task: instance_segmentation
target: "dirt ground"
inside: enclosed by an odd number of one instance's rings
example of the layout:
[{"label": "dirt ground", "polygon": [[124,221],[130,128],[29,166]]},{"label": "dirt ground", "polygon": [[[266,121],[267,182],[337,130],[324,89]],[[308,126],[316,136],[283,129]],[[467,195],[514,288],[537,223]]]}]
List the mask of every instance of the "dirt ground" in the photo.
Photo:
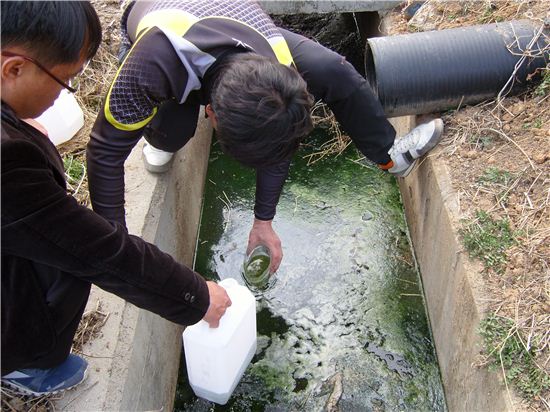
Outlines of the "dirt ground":
[{"label": "dirt ground", "polygon": [[[445,136],[437,155],[448,164],[454,186],[460,197],[460,207],[465,228],[479,220],[476,211],[483,210],[495,220],[506,219],[517,240],[507,248],[502,269],[488,268],[482,271],[486,284],[487,315],[495,314],[513,321],[509,334],[518,334],[534,356],[537,365],[548,378],[550,370],[550,161],[550,83],[545,90],[540,84],[517,96],[509,96],[498,102],[486,102],[473,107],[465,107],[442,114],[445,125]],[[538,21],[549,17],[547,0],[532,1],[522,0],[512,1],[438,2],[431,0],[431,14],[421,21],[411,22],[405,6],[415,6],[413,1],[406,2],[387,16],[392,19],[391,34],[446,28],[521,18],[528,18]],[[91,127],[117,66],[117,55],[119,40],[118,25],[124,4],[116,0],[94,0],[93,3],[102,21],[104,40],[98,54],[84,73],[77,97],[85,112],[85,126],[76,137],[59,148],[63,156],[71,156],[84,163],[85,147]],[[2,410],[52,410],[46,401],[30,404],[20,400],[5,404],[10,395],[3,391]],[[517,405],[518,409],[539,410],[550,410],[550,394],[547,390]],[[84,204],[89,204],[85,179],[75,196]],[[349,34],[340,43],[358,41],[354,34]],[[349,60],[358,65],[362,56],[348,56]],[[349,19],[343,19],[340,24],[350,25]],[[327,20],[326,24],[336,24],[335,20]],[[291,25],[292,21],[286,20],[285,25]],[[314,37],[317,33],[304,33]]]}]

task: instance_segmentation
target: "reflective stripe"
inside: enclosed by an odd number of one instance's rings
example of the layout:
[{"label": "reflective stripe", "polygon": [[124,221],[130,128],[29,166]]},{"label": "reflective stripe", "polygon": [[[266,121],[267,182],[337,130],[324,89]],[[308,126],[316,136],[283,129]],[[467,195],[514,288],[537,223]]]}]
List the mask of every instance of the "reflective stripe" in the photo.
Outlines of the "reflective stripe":
[{"label": "reflective stripe", "polygon": [[293,59],[291,53],[287,44],[283,37],[271,38],[268,40],[279,62],[284,65],[289,66],[293,64]]},{"label": "reflective stripe", "polygon": [[156,26],[164,30],[168,30],[179,36],[183,36],[192,25],[198,21],[197,17],[183,10],[175,9],[164,9],[162,10],[157,10],[147,14],[139,23],[137,29],[137,33],[139,33],[143,30],[149,29]]},{"label": "reflective stripe", "polygon": [[141,33],[124,59],[124,60],[118,69],[109,89],[106,99],[104,110],[104,114],[107,120],[111,125],[120,130],[126,131],[130,131],[137,130],[146,126],[151,120],[157,112],[157,108],[154,108],[151,115],[145,119],[139,122],[132,124],[124,124],[117,121],[112,114],[110,110],[110,103],[111,93],[118,77],[126,61],[130,55],[132,51],[142,37],[149,32],[150,28]]},{"label": "reflective stripe", "polygon": [[254,31],[269,43],[278,61],[282,64],[289,66],[293,64],[292,56],[287,44],[282,35],[268,38],[265,34],[261,32],[247,22],[230,17],[221,15],[212,15],[199,18],[188,12],[180,9],[170,8],[151,11],[144,16],[139,23],[137,29],[137,33],[151,28],[156,26],[162,29],[165,33],[169,31],[180,37],[184,36],[191,27],[198,22],[204,19],[210,18],[223,19],[233,21],[245,26],[249,29]]},{"label": "reflective stripe", "polygon": [[30,378],[31,376],[19,371],[14,371],[8,374],[3,376],[2,375],[2,379],[13,379]]}]

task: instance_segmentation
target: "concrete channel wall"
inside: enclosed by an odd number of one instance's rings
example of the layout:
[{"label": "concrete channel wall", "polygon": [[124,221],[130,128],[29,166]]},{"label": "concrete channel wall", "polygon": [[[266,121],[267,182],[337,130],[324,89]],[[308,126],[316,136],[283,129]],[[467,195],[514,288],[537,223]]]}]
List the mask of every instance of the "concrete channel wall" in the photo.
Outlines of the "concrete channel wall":
[{"label": "concrete channel wall", "polygon": [[[458,236],[459,204],[458,195],[453,189],[448,171],[443,161],[432,154],[424,159],[406,179],[398,179],[410,235],[421,276],[426,303],[444,388],[448,409],[452,411],[510,411],[514,410],[498,373],[488,371],[487,367],[478,367],[481,344],[478,329],[483,310],[482,293],[483,283],[479,276],[479,267],[470,262]],[[414,127],[414,116],[391,119],[400,136]]]},{"label": "concrete channel wall", "polygon": [[477,268],[471,268],[468,257],[457,236],[458,199],[450,184],[448,172],[441,161],[427,159],[406,179],[399,181],[409,229],[422,278],[423,287],[449,411],[500,411],[513,410],[508,400],[498,373],[488,371],[487,367],[475,367],[480,360],[481,343],[478,332],[483,306],[480,298],[483,286],[481,280],[477,278]]},{"label": "concrete channel wall", "polygon": [[362,1],[346,0],[324,0],[320,1],[316,0],[293,0],[289,1],[283,0],[259,0],[262,8],[272,14],[294,14],[317,13],[325,13],[364,12],[369,12],[390,9],[399,5],[403,0],[366,0]]}]

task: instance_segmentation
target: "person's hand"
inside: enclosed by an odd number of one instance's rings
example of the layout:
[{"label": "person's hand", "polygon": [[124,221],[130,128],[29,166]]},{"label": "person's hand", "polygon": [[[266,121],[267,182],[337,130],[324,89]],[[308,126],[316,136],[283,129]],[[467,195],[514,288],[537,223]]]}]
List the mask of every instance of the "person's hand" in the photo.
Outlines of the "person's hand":
[{"label": "person's hand", "polygon": [[206,281],[209,293],[210,299],[210,304],[206,313],[203,319],[208,323],[211,328],[217,328],[219,324],[221,318],[225,313],[227,309],[232,303],[225,289],[216,283],[211,281]]},{"label": "person's hand", "polygon": [[249,240],[247,250],[247,255],[257,246],[261,244],[265,246],[270,250],[271,256],[270,273],[275,273],[277,270],[282,260],[283,255],[281,242],[278,236],[272,227],[272,221],[265,221],[254,219],[254,223],[249,235]]}]

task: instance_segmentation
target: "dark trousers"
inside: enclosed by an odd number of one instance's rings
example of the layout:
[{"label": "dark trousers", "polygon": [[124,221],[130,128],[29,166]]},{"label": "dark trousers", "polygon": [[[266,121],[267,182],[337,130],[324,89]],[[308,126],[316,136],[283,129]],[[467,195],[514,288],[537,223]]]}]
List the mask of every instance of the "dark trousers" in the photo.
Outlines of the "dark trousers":
[{"label": "dark trousers", "polygon": [[91,286],[89,282],[77,278],[50,266],[41,265],[27,260],[11,256],[3,256],[2,269],[2,349],[1,370],[2,376],[16,369],[35,368],[46,369],[55,367],[65,361],[70,352],[74,338],[87,302]]},{"label": "dark trousers", "polygon": [[[281,29],[283,35],[289,47],[297,68],[315,99],[324,101],[332,111],[345,132],[350,136],[357,147],[366,157],[378,164],[387,164],[390,160],[388,152],[395,138],[395,131],[387,119],[380,103],[367,82],[344,57],[303,36]],[[200,103],[195,98],[191,101],[180,104],[173,101],[167,101],[160,106],[158,112],[144,131],[144,138],[155,147],[170,152],[175,152],[184,146],[195,133]]]},{"label": "dark trousers", "polygon": [[155,116],[147,126],[144,131],[143,135],[146,141],[156,148],[169,152],[175,152],[180,149],[194,136],[197,124],[200,105],[198,102],[187,102],[183,104],[179,104],[172,99],[161,104]]},{"label": "dark trousers", "polygon": [[[70,293],[65,294],[64,300],[66,304],[58,304],[57,311],[63,311],[63,315],[57,315],[55,320],[57,324],[56,331],[57,337],[57,341],[52,351],[45,355],[33,361],[32,368],[51,368],[57,366],[66,360],[71,350],[75,336],[87,303],[91,286],[90,283],[78,280],[72,280],[71,285],[67,289]],[[65,318],[65,324],[60,323],[64,320]],[[68,309],[63,306],[71,306]],[[49,293],[53,293],[50,289]]]}]

